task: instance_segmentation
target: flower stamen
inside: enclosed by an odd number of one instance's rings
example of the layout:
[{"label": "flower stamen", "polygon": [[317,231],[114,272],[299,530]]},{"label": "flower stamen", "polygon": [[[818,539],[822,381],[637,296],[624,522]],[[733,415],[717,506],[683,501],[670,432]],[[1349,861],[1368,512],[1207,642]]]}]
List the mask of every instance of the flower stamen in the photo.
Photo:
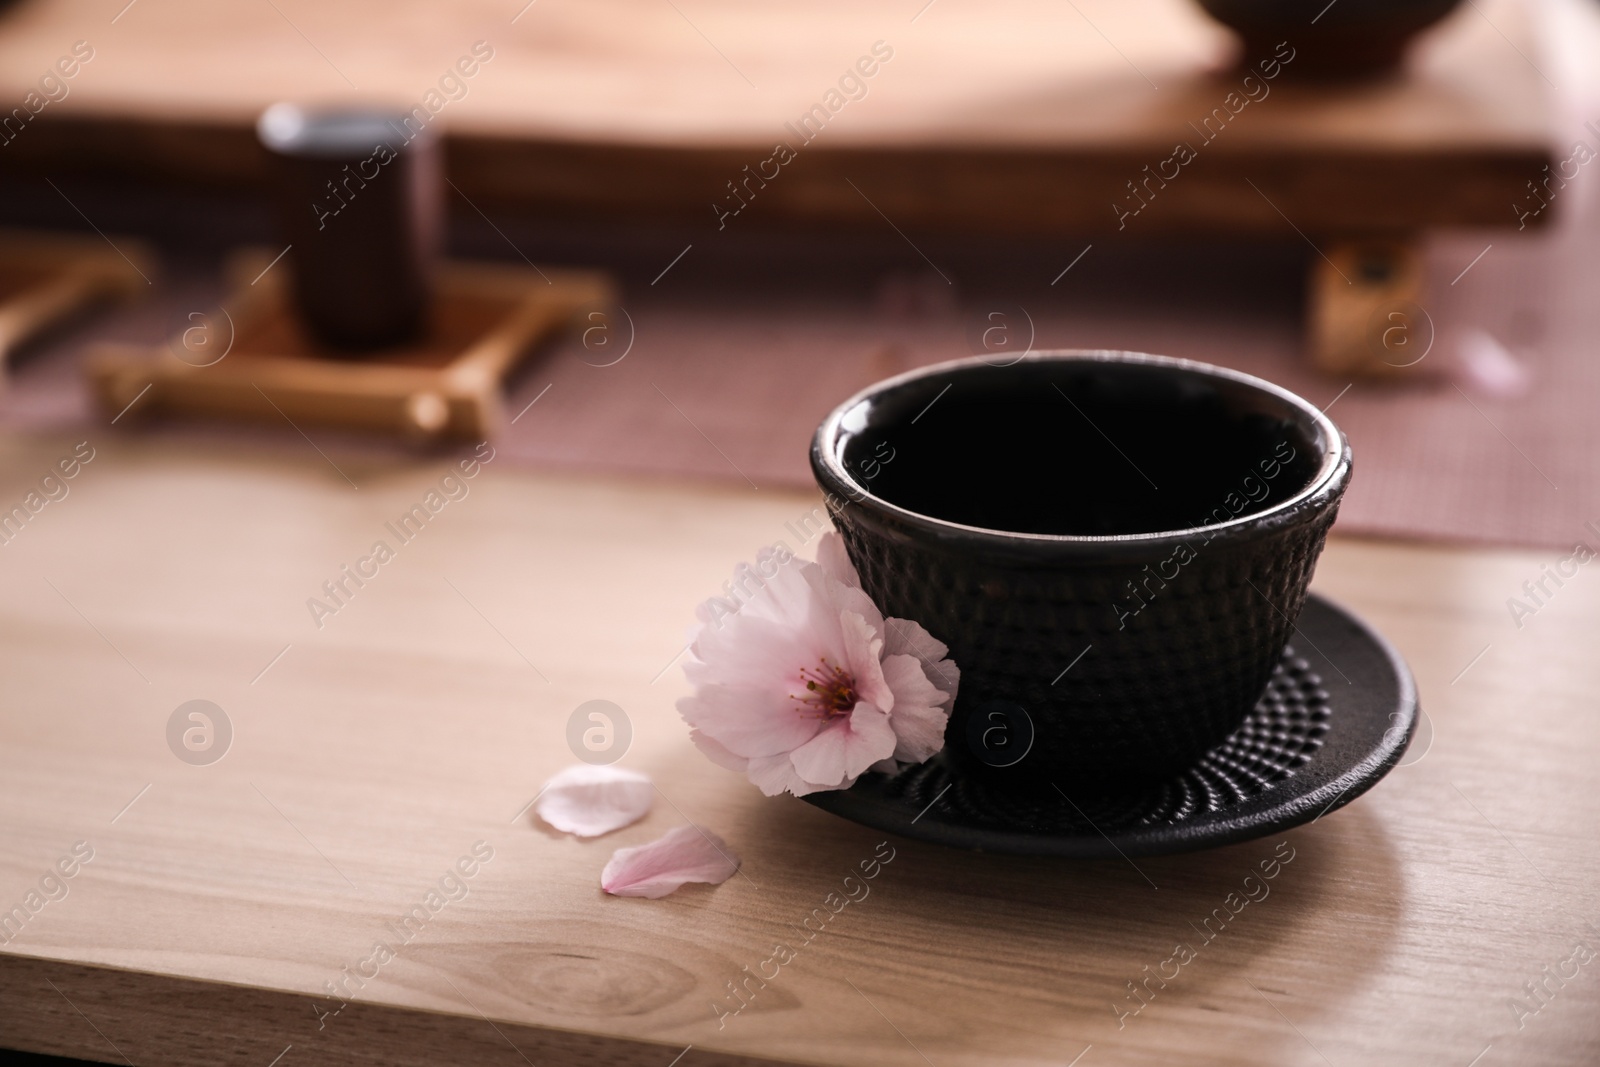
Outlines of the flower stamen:
[{"label": "flower stamen", "polygon": [[809,713],[826,720],[847,716],[853,711],[858,699],[854,678],[842,668],[831,664],[824,656],[818,668],[803,668],[799,673],[805,681],[806,695],[790,697],[810,707]]}]

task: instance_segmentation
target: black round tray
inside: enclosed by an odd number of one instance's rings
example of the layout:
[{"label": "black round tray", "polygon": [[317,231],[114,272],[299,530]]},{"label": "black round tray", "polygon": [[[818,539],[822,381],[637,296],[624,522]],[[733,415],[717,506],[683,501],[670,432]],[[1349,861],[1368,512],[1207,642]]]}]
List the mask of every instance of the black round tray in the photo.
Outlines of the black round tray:
[{"label": "black round tray", "polygon": [[1360,796],[1400,761],[1417,722],[1418,704],[1414,679],[1396,649],[1348,610],[1312,593],[1308,598],[1291,642],[1254,710],[1234,733],[1187,770],[1167,780],[1123,795],[1077,795],[1070,781],[1057,781],[1048,795],[1011,793],[963,776],[941,756],[892,776],[869,772],[850,789],[809,794],[804,800],[849,820],[909,838],[982,851],[1081,858],[1165,854],[1209,848],[1272,834],[1316,819]]}]

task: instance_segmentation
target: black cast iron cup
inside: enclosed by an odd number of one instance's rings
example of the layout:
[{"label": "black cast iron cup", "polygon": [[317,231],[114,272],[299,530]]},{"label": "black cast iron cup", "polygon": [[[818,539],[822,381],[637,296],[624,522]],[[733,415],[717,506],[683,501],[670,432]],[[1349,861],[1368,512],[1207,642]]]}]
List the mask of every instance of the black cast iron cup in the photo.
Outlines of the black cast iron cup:
[{"label": "black cast iron cup", "polygon": [[404,113],[360,110],[309,110],[281,103],[262,113],[257,135],[271,157],[272,187],[281,228],[288,243],[294,306],[313,337],[336,351],[361,352],[404,344],[421,336],[427,325],[442,206],[440,157],[436,138]]},{"label": "black cast iron cup", "polygon": [[1114,791],[1185,769],[1237,728],[1261,694],[1292,633],[1317,559],[1351,474],[1351,452],[1340,430],[1309,402],[1261,379],[1200,363],[1122,351],[1034,352],[1005,367],[970,358],[914,371],[872,386],[834,409],[814,435],[811,465],[865,589],[887,616],[912,619],[948,645],[961,677],[943,757],[998,783],[1034,789]]}]

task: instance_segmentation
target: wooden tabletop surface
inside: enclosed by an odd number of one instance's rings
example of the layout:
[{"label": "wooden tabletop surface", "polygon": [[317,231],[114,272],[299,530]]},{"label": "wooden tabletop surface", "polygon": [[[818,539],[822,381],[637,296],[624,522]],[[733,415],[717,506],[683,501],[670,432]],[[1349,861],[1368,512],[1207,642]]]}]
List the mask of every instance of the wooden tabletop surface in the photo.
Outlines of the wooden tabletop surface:
[{"label": "wooden tabletop surface", "polygon": [[[263,165],[250,128],[271,102],[423,104],[428,125],[449,132],[451,178],[473,203],[668,220],[717,230],[752,218],[1042,233],[1245,231],[1295,239],[1290,224],[1309,232],[1515,224],[1513,209],[1551,160],[1550,79],[1522,0],[1472,0],[1429,33],[1401,76],[1347,85],[1307,84],[1292,76],[1296,34],[1287,32],[1282,57],[1248,56],[1256,82],[1230,69],[1232,37],[1189,0],[892,0],[778,0],[754,5],[736,0],[454,0],[446,18],[433,0],[296,0],[218,5],[173,0],[33,0],[0,15],[0,99],[21,101],[78,41],[90,55],[33,119],[6,134],[0,168],[47,174],[132,174],[186,186],[259,183]],[[1148,167],[1178,178],[1144,187],[1155,200],[1131,222],[1113,210]],[[823,107],[814,139],[798,128],[813,106]],[[1197,154],[1192,162],[1166,164],[1181,141]],[[746,213],[731,223],[712,208]],[[779,142],[798,155],[774,158]]]},{"label": "wooden tabletop surface", "polygon": [[[406,464],[314,446],[287,428],[280,442],[251,446],[199,435],[0,438],[0,506],[21,503],[62,460],[72,470],[0,549],[0,905],[29,915],[0,951],[0,1045],[119,1063],[300,1065],[314,1063],[982,1065],[1221,1064],[1589,1064],[1600,1058],[1599,799],[1597,795],[1600,577],[1584,564],[1514,621],[1506,603],[1561,557],[1333,539],[1314,585],[1378,625],[1413,664],[1428,722],[1407,762],[1351,807],[1282,835],[1196,855],[1088,864],[960,853],[874,833],[788,798],[770,799],[697,753],[672,707],[685,685],[675,666],[694,603],[716,591],[734,563],[777,538],[817,503],[807,495],[541,475],[490,461],[320,627],[306,605],[452,469],[441,459]],[[621,765],[653,776],[659,801],[646,821],[594,842],[542,830],[524,810],[548,775],[574,762],[565,737],[572,710],[592,698],[618,703],[635,734]],[[690,822],[718,832],[745,860],[738,877],[654,901],[605,897],[597,878],[610,853]],[[878,879],[737,1015],[720,1021],[714,1005],[864,859],[889,853]],[[1131,1016],[1128,985],[1156,972],[1262,861],[1284,861],[1270,887]],[[214,701],[232,728],[224,756],[208,765],[180,760],[168,721],[188,700]],[[448,893],[427,923],[340,1008],[324,985],[370,964],[374,943],[443,882]]]}]

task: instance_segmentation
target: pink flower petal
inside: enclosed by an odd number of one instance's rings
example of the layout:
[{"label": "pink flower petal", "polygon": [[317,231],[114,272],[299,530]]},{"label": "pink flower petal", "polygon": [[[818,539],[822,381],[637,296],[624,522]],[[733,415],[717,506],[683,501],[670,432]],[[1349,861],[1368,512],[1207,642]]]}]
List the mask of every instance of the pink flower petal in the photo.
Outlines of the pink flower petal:
[{"label": "pink flower petal", "polygon": [[816,552],[816,562],[828,576],[848,587],[861,588],[858,574],[846,551],[842,538],[835,532],[829,531],[822,536]]},{"label": "pink flower petal", "polygon": [[930,758],[944,747],[944,732],[950,715],[944,706],[949,700],[948,695],[932,683],[917,657],[906,655],[894,655],[884,658],[883,667],[886,680],[895,693],[896,701],[889,721],[896,739],[894,759],[919,764]]},{"label": "pink flower petal", "polygon": [[793,631],[802,629],[807,621],[808,608],[804,592],[806,585],[803,570],[814,565],[789,555],[779,555],[766,548],[758,556],[759,566],[754,568],[744,563],[739,564],[722,598],[725,607],[732,607],[737,615],[760,618],[779,623],[786,629]]},{"label": "pink flower petal", "polygon": [[841,665],[853,678],[859,699],[870,703],[885,711],[892,708],[896,696],[884,679],[880,661],[882,648],[881,630],[875,630],[865,618],[853,612],[845,612],[841,618],[841,628],[845,639],[847,660]]},{"label": "pink flower petal", "polygon": [[1482,329],[1470,329],[1462,336],[1457,347],[1454,375],[1460,382],[1480,395],[1496,399],[1517,397],[1527,392],[1532,383],[1532,376],[1528,367],[1494,337]]},{"label": "pink flower petal", "polygon": [[632,824],[647,815],[653,804],[654,787],[649,776],[613,766],[595,766],[581,763],[561,771],[546,783],[536,807],[537,815],[555,829],[585,837],[599,836]]},{"label": "pink flower petal", "polygon": [[869,599],[841,586],[831,591],[819,565],[768,549],[761,552],[762,566],[738,565],[730,582],[725,583],[723,594],[702,603],[695,611],[699,624],[693,635],[702,661],[714,659],[719,646],[741,648],[750,635],[729,638],[728,632],[735,624],[754,620],[768,625],[767,631],[808,645],[827,644],[825,635],[816,630],[836,625],[838,610],[829,610],[836,594],[848,596],[870,620],[876,612]]},{"label": "pink flower petal", "polygon": [[796,796],[803,796],[817,788],[804,780],[795,769],[790,752],[748,760],[747,774],[751,782],[759,787],[765,796],[775,796],[787,791]]},{"label": "pink flower petal", "polygon": [[948,646],[934,638],[919,624],[914,621],[900,618],[885,618],[884,656],[897,655],[913,655],[920,661],[929,681],[951,698],[956,695],[959,681],[959,671],[955,663],[947,658]]},{"label": "pink flower petal", "polygon": [[679,699],[676,707],[686,722],[711,737],[732,753],[747,758],[772,755],[789,751],[809,740],[820,728],[820,719],[805,713],[805,707],[791,695],[780,676],[768,690],[717,684],[702,684],[695,694]]},{"label": "pink flower petal", "polygon": [[656,899],[667,895],[689,882],[719,884],[733,875],[740,865],[740,860],[717,835],[691,826],[674,828],[656,841],[640,846],[616,850],[601,874],[601,886],[608,894]]},{"label": "pink flower petal", "polygon": [[683,664],[690,683],[698,686],[708,681],[758,688],[773,686],[775,675],[803,663],[815,664],[825,657],[839,661],[845,645],[837,617],[824,618],[819,611],[817,619],[798,626],[748,614],[722,618],[696,635],[691,646],[692,657]]},{"label": "pink flower petal", "polygon": [[747,770],[750,759],[732,752],[723,745],[699,729],[692,729],[690,735],[691,740],[709,760],[725,768],[742,773]]},{"label": "pink flower petal", "polygon": [[790,757],[801,778],[817,788],[839,788],[851,783],[875,763],[891,755],[897,746],[887,713],[867,702],[859,702],[849,717],[837,719],[810,741],[795,750]]},{"label": "pink flower petal", "polygon": [[[817,564],[804,564],[798,572],[810,586],[819,605],[831,605],[832,614],[837,615],[850,611],[863,617],[874,630],[881,631],[883,627],[883,616],[877,606],[862,589],[844,584],[834,579]],[[824,607],[824,616],[828,609]]]}]

